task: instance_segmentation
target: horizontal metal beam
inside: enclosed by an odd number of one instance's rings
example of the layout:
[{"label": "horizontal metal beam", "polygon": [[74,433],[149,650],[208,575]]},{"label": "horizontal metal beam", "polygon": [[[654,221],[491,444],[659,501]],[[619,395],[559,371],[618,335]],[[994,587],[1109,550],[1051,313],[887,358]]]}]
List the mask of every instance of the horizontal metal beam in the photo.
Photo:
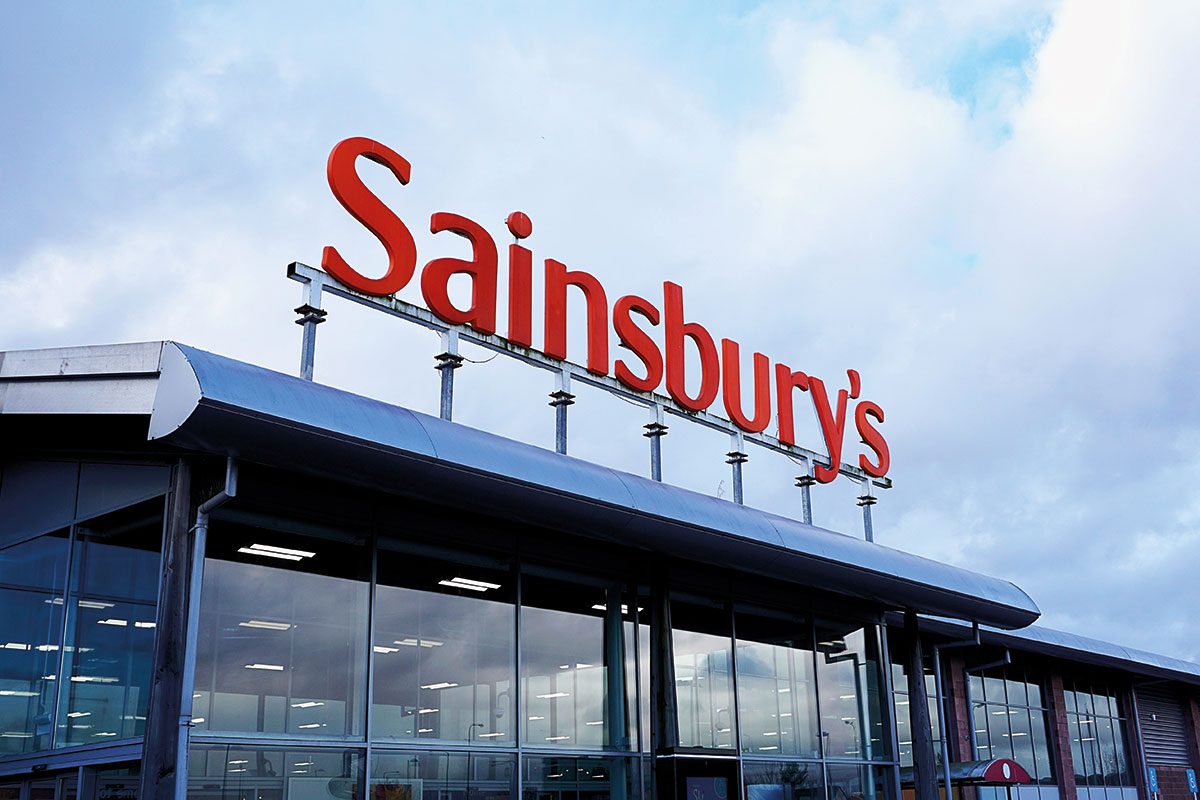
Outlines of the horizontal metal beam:
[{"label": "horizontal metal beam", "polygon": [[[706,411],[692,412],[681,408],[668,396],[654,392],[644,392],[631,389],[611,376],[590,374],[583,366],[570,361],[560,361],[532,348],[525,347],[493,334],[486,334],[464,325],[449,324],[439,319],[430,311],[392,296],[376,297],[362,294],[345,287],[323,271],[298,262],[288,265],[287,277],[302,283],[318,284],[322,293],[329,293],[409,321],[438,332],[456,331],[461,339],[554,373],[568,372],[571,380],[593,386],[647,407],[661,406],[667,413],[691,420],[711,429],[727,434],[739,434],[748,442],[794,458],[809,459],[814,463],[829,465],[828,456],[806,448],[786,444],[770,434],[745,432],[729,420]],[[838,468],[840,474],[860,480],[869,479],[874,486],[892,488],[891,478],[873,478],[859,467],[843,462]]]}]

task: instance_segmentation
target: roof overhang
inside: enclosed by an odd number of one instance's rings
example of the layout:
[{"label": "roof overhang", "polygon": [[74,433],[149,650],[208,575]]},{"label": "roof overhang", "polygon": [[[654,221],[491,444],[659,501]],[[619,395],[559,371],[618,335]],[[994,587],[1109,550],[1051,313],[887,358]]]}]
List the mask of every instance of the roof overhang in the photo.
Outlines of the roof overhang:
[{"label": "roof overhang", "polygon": [[[126,368],[125,377],[84,365],[89,348],[81,348],[65,361],[53,352],[8,354],[28,368],[4,381],[7,362],[0,362],[0,413],[87,413],[86,393],[65,386],[107,375],[114,402],[91,393],[94,402],[108,405],[107,413],[149,414],[149,438],[158,443],[301,471],[451,505],[468,500],[472,509],[514,520],[552,526],[642,549],[809,585],[903,609],[1008,628],[1030,625],[1041,613],[1028,595],[1011,583],[677,487],[619,471],[340,390],[170,342],[97,348],[97,357]],[[13,385],[37,385],[37,403],[17,392],[22,401],[10,407]],[[152,404],[146,409],[146,375],[154,387]],[[56,400],[56,390],[74,394],[70,405]],[[120,348],[130,348],[127,361],[120,361]]]}]

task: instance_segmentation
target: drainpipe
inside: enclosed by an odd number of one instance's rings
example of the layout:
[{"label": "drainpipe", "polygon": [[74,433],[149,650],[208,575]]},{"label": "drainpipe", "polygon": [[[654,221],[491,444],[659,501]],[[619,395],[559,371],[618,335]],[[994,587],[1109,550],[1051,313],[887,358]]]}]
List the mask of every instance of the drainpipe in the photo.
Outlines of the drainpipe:
[{"label": "drainpipe", "polygon": [[230,456],[226,463],[225,485],[223,489],[198,507],[193,527],[192,558],[188,596],[185,655],[181,685],[181,698],[176,765],[175,800],[186,800],[187,794],[188,754],[193,707],[201,593],[208,527],[210,513],[236,496],[238,470],[236,461]]},{"label": "drainpipe", "polygon": [[980,630],[978,621],[972,621],[972,638],[938,644],[933,647],[933,654],[935,685],[935,691],[937,695],[937,712],[941,742],[942,767],[945,796],[946,800],[951,800],[951,775],[948,744],[949,738],[949,733],[947,729],[946,694],[944,690],[941,660],[941,650],[980,645]]}]

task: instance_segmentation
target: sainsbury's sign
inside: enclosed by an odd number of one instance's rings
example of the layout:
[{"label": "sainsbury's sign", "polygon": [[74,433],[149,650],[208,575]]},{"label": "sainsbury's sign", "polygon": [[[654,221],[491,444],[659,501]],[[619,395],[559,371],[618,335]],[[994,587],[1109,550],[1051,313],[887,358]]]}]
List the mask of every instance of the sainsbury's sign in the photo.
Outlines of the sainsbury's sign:
[{"label": "sainsbury's sign", "polygon": [[[850,419],[862,445],[857,464],[870,476],[883,479],[890,467],[890,451],[880,427],[885,413],[877,403],[862,397],[861,377],[855,369],[847,370],[847,387],[831,392],[825,381],[756,352],[750,360],[752,395],[749,411],[741,393],[742,358],[739,343],[724,337],[718,343],[704,325],[685,318],[682,286],[665,280],[661,300],[655,301],[629,293],[610,303],[608,293],[596,276],[548,257],[544,261],[541,352],[555,360],[567,359],[567,290],[581,293],[586,307],[586,370],[594,375],[609,376],[637,392],[656,392],[665,381],[666,394],[686,412],[707,411],[719,398],[730,421],[747,433],[761,433],[774,421],[780,442],[794,447],[797,392],[807,396],[824,439],[829,465],[813,464],[816,481],[827,484],[838,476]],[[431,313],[449,325],[466,325],[484,334],[497,335],[523,347],[533,348],[533,252],[521,243],[533,233],[528,215],[514,211],[505,222],[516,241],[507,248],[506,332],[497,334],[500,280],[498,248],[492,234],[473,220],[451,212],[433,212],[430,218],[430,233],[456,233],[470,244],[469,258],[441,257],[429,260],[420,271],[420,291]],[[360,156],[387,168],[402,185],[410,182],[411,163],[384,144],[356,136],[337,143],[330,155],[326,172],[332,192],[345,209],[380,241],[388,256],[387,270],[379,277],[370,277],[347,262],[332,245],[324,248],[321,267],[348,289],[373,297],[390,297],[405,288],[415,276],[419,259],[414,239],[407,224],[363,183],[356,170]],[[464,307],[450,298],[449,282],[454,275],[467,276],[471,285],[470,303]],[[689,393],[685,353],[689,343],[698,355],[698,389]],[[610,332],[633,354],[610,359]]]}]

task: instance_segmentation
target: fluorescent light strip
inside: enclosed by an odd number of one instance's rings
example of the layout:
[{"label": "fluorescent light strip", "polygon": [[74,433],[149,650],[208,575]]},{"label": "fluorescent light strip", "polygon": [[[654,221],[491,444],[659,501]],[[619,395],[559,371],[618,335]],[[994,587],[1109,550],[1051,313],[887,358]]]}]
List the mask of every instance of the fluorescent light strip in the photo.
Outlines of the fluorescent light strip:
[{"label": "fluorescent light strip", "polygon": [[250,669],[272,671],[284,671],[284,666],[280,665],[255,663],[253,664],[248,664],[243,668]]},{"label": "fluorescent light strip", "polygon": [[420,688],[428,690],[438,690],[457,687],[459,684],[451,682],[441,682],[421,686]]},{"label": "fluorescent light strip", "polygon": [[495,732],[491,733],[479,734],[476,738],[480,739],[485,738],[492,738],[499,737],[505,735],[504,733],[500,732]]},{"label": "fluorescent light strip", "polygon": [[110,619],[99,620],[97,624],[113,626],[128,627],[128,621],[123,619],[109,618]]},{"label": "fluorescent light strip", "polygon": [[273,553],[283,555],[293,556],[300,558],[313,557],[317,554],[314,552],[274,546],[255,543],[250,546],[249,550]]},{"label": "fluorescent light strip", "polygon": [[156,623],[148,621],[135,621],[135,628],[146,629],[152,629],[156,627]]},{"label": "fluorescent light strip", "polygon": [[441,585],[454,588],[479,592],[484,592],[489,591],[487,587],[476,586],[470,584],[460,583],[450,580],[442,580],[438,582]]},{"label": "fluorescent light strip", "polygon": [[253,619],[238,623],[239,627],[280,631],[284,631],[289,630],[292,626],[288,623],[265,621]]},{"label": "fluorescent light strip", "polygon": [[550,699],[570,696],[570,693],[566,692],[554,692],[548,694],[536,695],[537,699]]},{"label": "fluorescent light strip", "polygon": [[476,586],[485,589],[497,589],[501,588],[501,585],[462,577],[456,577],[450,580],[451,582],[471,586]]},{"label": "fluorescent light strip", "polygon": [[37,697],[39,693],[35,692],[14,690],[0,690],[0,696],[7,697]]},{"label": "fluorescent light strip", "polygon": [[373,652],[381,654],[389,654],[399,652],[399,648],[395,647],[389,647],[377,645],[373,647]]},{"label": "fluorescent light strip", "polygon": [[299,729],[314,729],[318,728],[325,727],[325,723],[311,723],[307,724],[303,724],[298,726]]},{"label": "fluorescent light strip", "polygon": [[249,548],[239,548],[237,552],[242,553],[268,557],[292,561],[301,561],[303,557],[281,553],[277,553]]},{"label": "fluorescent light strip", "polygon": [[304,709],[316,707],[324,705],[324,702],[318,701],[307,701],[303,702],[290,704],[292,708]]}]

